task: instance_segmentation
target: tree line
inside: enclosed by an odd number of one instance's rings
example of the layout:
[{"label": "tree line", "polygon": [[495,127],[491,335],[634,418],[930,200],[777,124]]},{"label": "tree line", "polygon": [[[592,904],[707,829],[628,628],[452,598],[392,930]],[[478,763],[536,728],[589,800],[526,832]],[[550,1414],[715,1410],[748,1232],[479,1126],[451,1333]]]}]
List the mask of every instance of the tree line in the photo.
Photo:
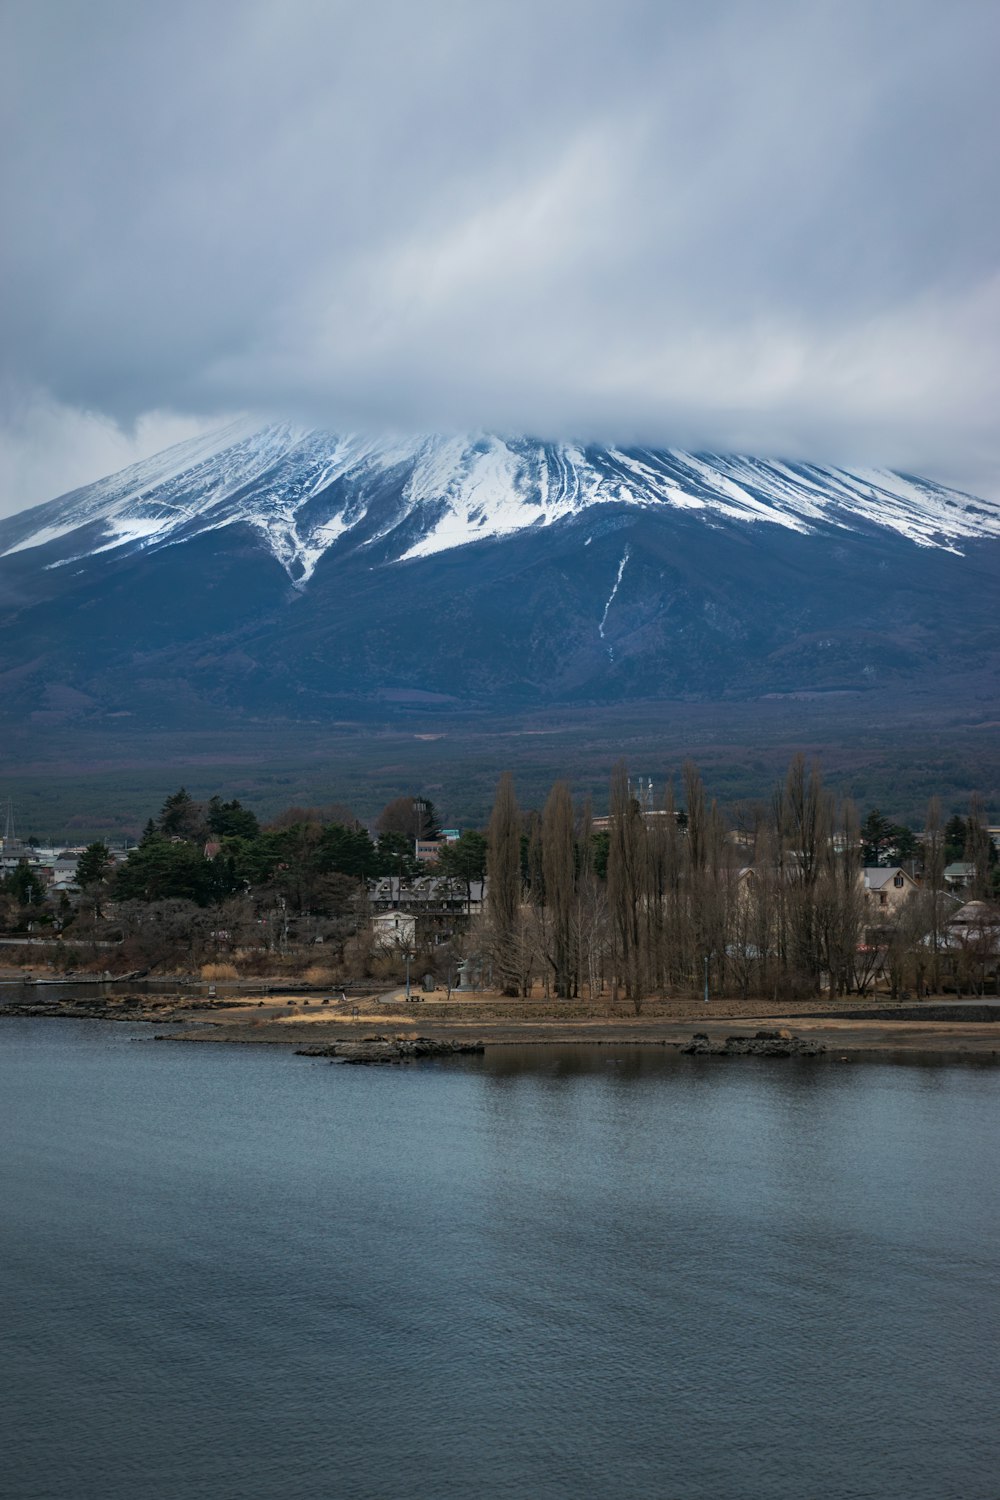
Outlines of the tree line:
[{"label": "tree line", "polygon": [[[595,834],[590,806],[575,811],[568,784],[556,781],[541,813],[520,812],[511,775],[501,777],[488,830],[488,901],[479,941],[494,981],[507,995],[530,995],[536,983],[559,998],[623,996],[638,1014],[648,996],[698,992],[702,987],[730,996],[806,997],[827,986],[831,996],[865,991],[884,973],[897,993],[906,983],[921,991],[940,986],[947,918],[958,904],[945,893],[943,872],[950,859],[964,856],[973,867],[968,895],[997,895],[997,853],[987,833],[982,804],[975,798],[968,818],[955,817],[943,826],[937,801],[930,803],[923,840],[872,811],[862,825],[852,802],[839,800],[824,786],[819,766],[798,755],[770,799],[739,809],[735,829],[706,793],[697,767],[686,764],[681,779],[682,808],[670,783],[656,804],[633,788],[623,763],[612,773],[608,825]],[[864,864],[884,864],[888,854],[919,863],[924,879],[918,896],[889,911],[874,911],[866,900],[861,873]]]},{"label": "tree line", "polygon": [[[945,822],[932,802],[922,837],[873,809],[863,818],[825,787],[818,767],[797,756],[770,797],[722,813],[691,763],[657,795],[631,784],[624,764],[614,768],[607,817],[596,820],[589,804],[576,805],[566,781],[556,781],[542,809],[520,809],[511,775],[501,776],[489,824],[441,847],[435,867],[417,864],[413,842],[439,832],[434,805],[422,797],[398,796],[384,807],[371,834],[344,805],[288,808],[264,825],[236,799],[198,802],[183,788],[167,798],[124,863],[115,866],[104,843],[92,843],[78,861],[79,907],[50,902],[36,873],[23,863],[0,881],[6,927],[45,923],[93,936],[110,915],[137,962],[166,961],[173,952],[194,963],[225,952],[272,954],[323,937],[326,956],[363,975],[371,958],[368,882],[379,876],[441,875],[460,883],[472,911],[474,887],[488,874],[484,912],[455,945],[478,960],[485,980],[514,996],[542,992],[562,998],[623,998],[639,1011],[648,996],[698,992],[707,984],[714,995],[786,997],[866,991],[885,972],[894,988],[938,986],[943,972],[947,919],[957,904],[944,890],[945,865],[964,858],[973,870],[968,895],[1000,896],[1000,873],[980,802]],[[862,865],[902,863],[923,877],[919,897],[899,911],[872,914],[860,882]]]}]

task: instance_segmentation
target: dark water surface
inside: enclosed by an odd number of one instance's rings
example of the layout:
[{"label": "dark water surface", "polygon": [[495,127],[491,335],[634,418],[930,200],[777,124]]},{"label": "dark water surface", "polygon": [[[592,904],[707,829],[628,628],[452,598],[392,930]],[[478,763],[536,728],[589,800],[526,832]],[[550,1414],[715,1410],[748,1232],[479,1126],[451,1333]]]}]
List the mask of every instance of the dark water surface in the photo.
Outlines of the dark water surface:
[{"label": "dark water surface", "polygon": [[339,1500],[482,1497],[702,1500],[996,1500],[1000,1493],[997,1383],[1000,1341],[1000,1070],[676,1058],[657,1049],[502,1049],[482,1060],[373,1071],[334,1066],[267,1048],[154,1044],[150,1028],[40,1020],[0,1021],[1,1493],[23,1500],[173,1500],[177,1497],[335,1497]]}]

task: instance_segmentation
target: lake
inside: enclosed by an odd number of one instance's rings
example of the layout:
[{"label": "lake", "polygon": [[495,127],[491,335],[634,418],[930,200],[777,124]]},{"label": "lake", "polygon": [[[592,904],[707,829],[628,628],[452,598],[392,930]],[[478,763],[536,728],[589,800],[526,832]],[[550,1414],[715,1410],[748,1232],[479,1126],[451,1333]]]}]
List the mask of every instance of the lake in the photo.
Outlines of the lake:
[{"label": "lake", "polygon": [[155,1043],[150,1027],[68,1021],[0,1020],[3,1495],[24,1500],[176,1500],[180,1497],[384,1500],[510,1497],[621,1500],[995,1500],[1000,1491],[996,1393],[1000,1344],[1000,1072],[990,1068],[682,1058],[664,1048],[495,1048],[484,1057],[379,1070],[344,1067],[266,1047]]}]

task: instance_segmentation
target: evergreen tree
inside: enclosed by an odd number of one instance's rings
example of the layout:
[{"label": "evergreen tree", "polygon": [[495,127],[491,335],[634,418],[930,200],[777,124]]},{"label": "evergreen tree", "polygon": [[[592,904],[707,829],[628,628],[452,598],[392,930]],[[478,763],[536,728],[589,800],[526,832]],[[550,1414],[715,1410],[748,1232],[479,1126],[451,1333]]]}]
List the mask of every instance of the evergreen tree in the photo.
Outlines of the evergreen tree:
[{"label": "evergreen tree", "polygon": [[610,840],[610,832],[606,829],[601,829],[592,833],[590,837],[591,857],[594,872],[602,881],[607,879]]},{"label": "evergreen tree", "polygon": [[468,897],[470,884],[485,880],[488,845],[486,837],[478,831],[467,830],[455,841],[444,845],[438,854],[437,865],[438,872],[447,878],[461,880],[466,884]]},{"label": "evergreen tree", "polygon": [[45,888],[36,871],[32,869],[26,860],[22,858],[8,876],[5,883],[7,892],[23,907],[41,907],[45,899]]},{"label": "evergreen tree", "polygon": [[945,825],[944,834],[944,861],[946,865],[964,860],[967,833],[966,820],[957,814],[951,817]]},{"label": "evergreen tree", "polygon": [[112,869],[111,857],[106,844],[102,840],[89,844],[78,860],[76,871],[76,882],[85,890],[106,881]]},{"label": "evergreen tree", "polygon": [[366,830],[359,827],[348,827],[338,824],[328,824],[322,831],[317,850],[317,855],[320,867],[324,872],[366,878],[378,874],[380,859],[379,853]]},{"label": "evergreen tree", "polygon": [[861,829],[863,865],[867,867],[885,866],[889,864],[901,864],[916,857],[919,849],[916,838],[909,826],[891,823],[876,807],[870,811],[863,823]]},{"label": "evergreen tree", "polygon": [[867,815],[861,826],[862,850],[862,862],[865,867],[875,867],[880,865],[891,840],[891,826],[887,818],[883,816],[878,808],[873,808]]},{"label": "evergreen tree", "polygon": [[258,819],[252,811],[243,807],[239,801],[235,799],[225,803],[217,796],[213,796],[208,804],[207,819],[208,830],[218,838],[237,837],[248,839],[256,838],[260,831]]},{"label": "evergreen tree", "polygon": [[102,889],[107,885],[114,866],[108,849],[104,841],[97,841],[87,846],[77,863],[76,874],[76,882],[92,901],[95,918],[101,916],[100,894]]},{"label": "evergreen tree", "polygon": [[386,876],[397,876],[401,878],[411,878],[420,872],[420,865],[415,856],[414,842],[409,834],[399,831],[388,831],[380,834],[377,843],[377,873]]},{"label": "evergreen tree", "polygon": [[116,872],[113,885],[115,900],[161,901],[167,899],[189,900],[200,906],[209,905],[218,895],[217,872],[199,849],[187,843],[174,843],[163,837],[146,840],[131,852],[126,861]]},{"label": "evergreen tree", "polygon": [[203,842],[207,830],[204,807],[195,801],[183,787],[166,799],[159,814],[158,827],[166,838],[181,838],[194,842]]}]

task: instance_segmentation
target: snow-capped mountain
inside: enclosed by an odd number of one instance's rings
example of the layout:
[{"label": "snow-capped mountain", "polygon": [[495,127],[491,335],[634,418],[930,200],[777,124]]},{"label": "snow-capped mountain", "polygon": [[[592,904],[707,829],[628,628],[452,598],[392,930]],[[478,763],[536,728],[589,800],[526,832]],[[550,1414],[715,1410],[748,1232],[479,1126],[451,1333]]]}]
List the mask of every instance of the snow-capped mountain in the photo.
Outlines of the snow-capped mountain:
[{"label": "snow-capped mountain", "polygon": [[298,587],[306,585],[323,558],[364,550],[374,565],[424,558],[458,547],[554,526],[613,506],[657,513],[683,511],[711,523],[724,521],[782,528],[805,535],[878,527],[921,545],[959,551],[970,540],[1000,537],[1000,507],[923,479],[878,469],[853,471],[746,457],[534,441],[489,435],[384,439],[337,435],[279,425],[257,430],[235,423],[18,516],[0,526],[0,555],[45,548],[45,566],[58,567],[106,552],[157,548],[241,524],[252,529]]},{"label": "snow-capped mountain", "polygon": [[748,703],[776,696],[871,694],[883,715],[899,692],[944,707],[995,701],[1000,680],[1000,506],[909,475],[751,458],[479,436],[378,439],[235,424],[0,523],[0,720],[41,726],[107,717],[142,728],[266,719],[319,723],[383,712],[488,710],[512,718],[526,705],[622,705],[641,701]]}]

